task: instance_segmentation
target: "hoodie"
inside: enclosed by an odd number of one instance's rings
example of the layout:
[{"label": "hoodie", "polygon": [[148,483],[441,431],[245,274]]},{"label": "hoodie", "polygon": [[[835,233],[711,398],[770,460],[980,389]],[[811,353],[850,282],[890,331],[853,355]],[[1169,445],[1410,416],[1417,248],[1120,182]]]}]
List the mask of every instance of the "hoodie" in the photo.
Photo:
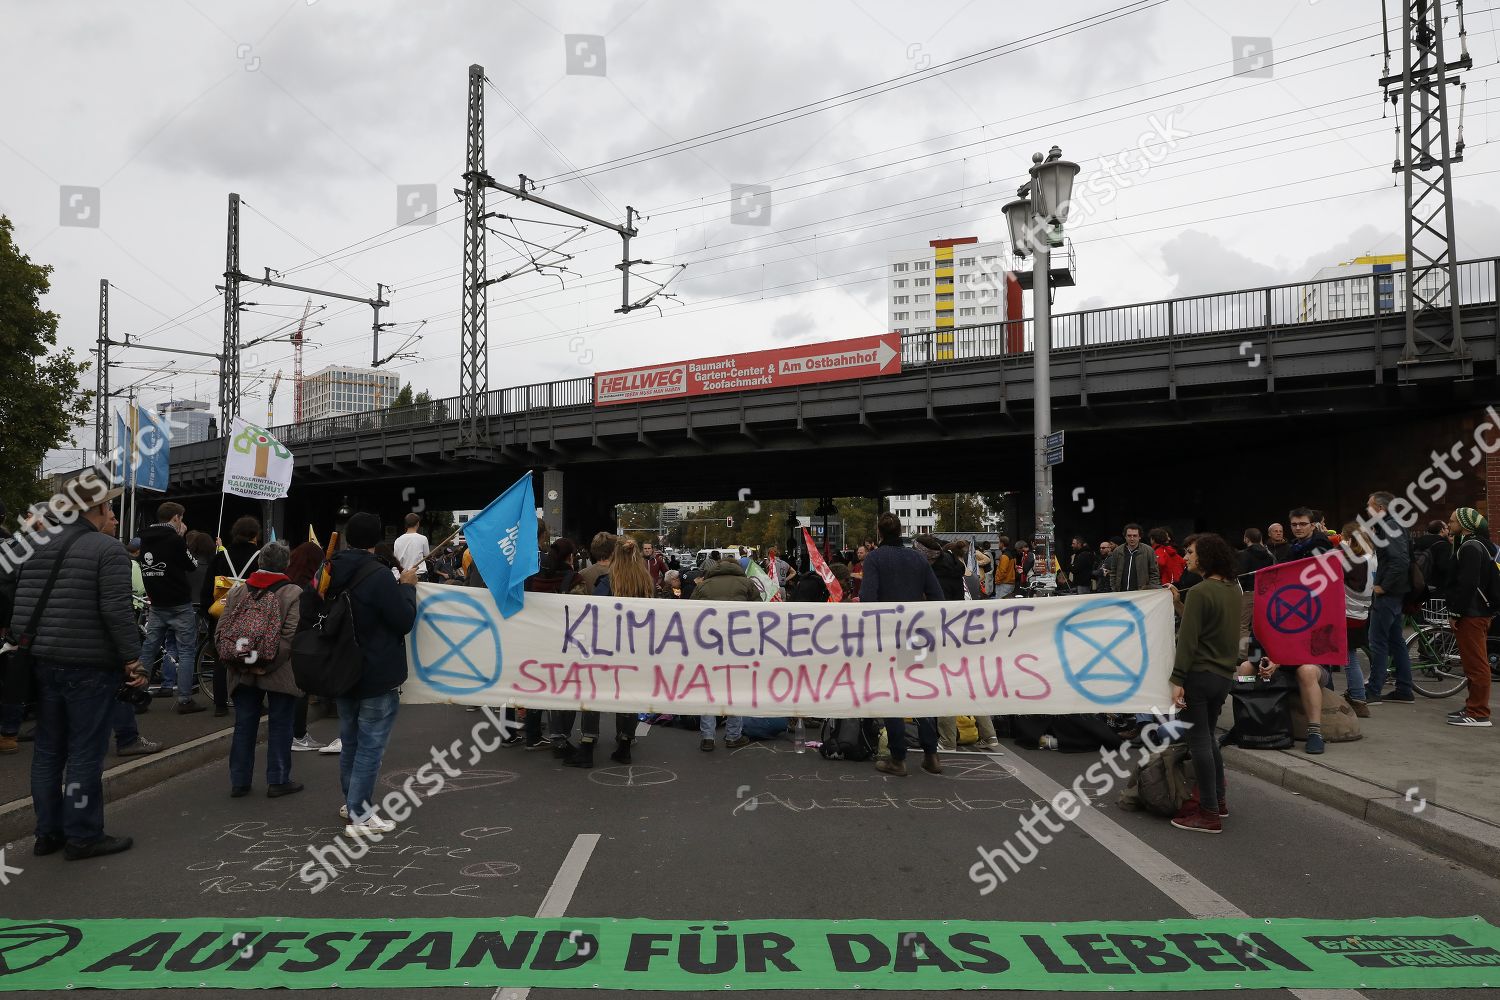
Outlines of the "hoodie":
[{"label": "hoodie", "polygon": [[735,559],[729,558],[709,565],[693,590],[692,599],[699,600],[742,601],[761,601],[760,591],[749,579],[745,571]]}]

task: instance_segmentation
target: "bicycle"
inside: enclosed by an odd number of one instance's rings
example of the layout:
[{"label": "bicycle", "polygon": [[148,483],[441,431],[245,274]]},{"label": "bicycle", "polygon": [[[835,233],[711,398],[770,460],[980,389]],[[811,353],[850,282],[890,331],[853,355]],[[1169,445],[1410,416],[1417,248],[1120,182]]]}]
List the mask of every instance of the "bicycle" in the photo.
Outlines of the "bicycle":
[{"label": "bicycle", "polygon": [[[1439,599],[1426,602],[1421,609],[1421,615],[1405,615],[1402,623],[1413,631],[1407,640],[1407,651],[1412,664],[1413,688],[1419,695],[1434,699],[1446,698],[1465,690],[1468,680],[1461,663],[1456,636],[1452,630],[1445,602]],[[1490,636],[1486,640],[1488,660],[1492,676],[1500,670],[1500,637]]]}]

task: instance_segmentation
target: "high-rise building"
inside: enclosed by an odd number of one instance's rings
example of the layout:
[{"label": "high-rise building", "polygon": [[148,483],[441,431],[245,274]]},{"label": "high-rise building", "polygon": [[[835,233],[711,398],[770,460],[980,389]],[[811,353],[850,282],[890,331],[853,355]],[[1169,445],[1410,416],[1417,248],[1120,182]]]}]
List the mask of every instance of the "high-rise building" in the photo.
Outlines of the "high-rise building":
[{"label": "high-rise building", "polygon": [[209,403],[203,401],[179,399],[156,404],[156,412],[164,418],[169,430],[171,444],[186,444],[206,441],[217,435],[215,422],[209,413]]},{"label": "high-rise building", "polygon": [[303,384],[303,419],[308,420],[344,414],[366,412],[389,407],[400,393],[401,381],[398,375],[362,368],[330,366],[306,378]]},{"label": "high-rise building", "polygon": [[927,248],[892,252],[888,256],[888,327],[898,334],[937,332],[934,356],[939,360],[996,353],[1000,348],[996,332],[962,329],[1020,318],[1021,298],[1019,285],[1009,277],[1008,254],[1002,242],[980,243],[977,236],[932,240]]},{"label": "high-rise building", "polygon": [[[1319,270],[1308,285],[1302,286],[1298,321],[1309,322],[1369,316],[1378,311],[1384,313],[1404,313],[1406,308],[1405,255],[1401,254],[1376,255],[1371,254]],[[1430,299],[1436,297],[1439,306],[1448,303],[1448,293],[1442,288],[1446,272],[1430,271],[1419,280],[1422,295]]]}]

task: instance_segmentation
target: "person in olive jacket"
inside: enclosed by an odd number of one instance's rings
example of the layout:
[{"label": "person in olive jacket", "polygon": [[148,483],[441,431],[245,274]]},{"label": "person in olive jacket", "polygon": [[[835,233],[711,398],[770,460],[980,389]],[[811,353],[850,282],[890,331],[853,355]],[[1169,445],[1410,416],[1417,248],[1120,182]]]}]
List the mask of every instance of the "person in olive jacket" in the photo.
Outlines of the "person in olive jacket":
[{"label": "person in olive jacket", "polygon": [[1495,552],[1487,519],[1474,508],[1462,507],[1454,511],[1448,524],[1457,545],[1445,596],[1448,613],[1452,618],[1461,664],[1468,681],[1467,697],[1464,707],[1448,714],[1446,721],[1449,725],[1480,728],[1492,728],[1490,705],[1491,668],[1487,652],[1487,637],[1495,611],[1493,605],[1500,590],[1496,578]]},{"label": "person in olive jacket", "polygon": [[371,832],[384,833],[394,829],[394,823],[374,813],[379,770],[399,706],[399,688],[408,676],[405,637],[414,628],[416,612],[415,567],[402,572],[398,581],[373,552],[385,536],[379,517],[362,511],[350,518],[344,534],[348,548],[333,556],[328,601],[347,589],[352,604],[354,629],[363,658],[364,672],[353,690],[337,699],[340,722],[340,780],[346,803],[340,810],[350,822],[345,833],[355,836]]},{"label": "person in olive jacket", "polygon": [[[291,642],[299,628],[302,590],[286,576],[291,553],[285,542],[273,542],[259,550],[258,567],[243,584],[237,585],[228,593],[218,632],[220,645],[237,640],[242,653],[224,659],[227,683],[236,716],[229,758],[232,797],[243,797],[251,790],[259,723],[263,713],[268,716],[266,776],[268,797],[274,798],[301,791],[304,785],[291,779],[293,724],[297,702],[302,693],[296,685],[291,665]],[[262,661],[253,641],[227,635],[247,601],[276,601],[282,623],[274,657],[269,664]]]}]

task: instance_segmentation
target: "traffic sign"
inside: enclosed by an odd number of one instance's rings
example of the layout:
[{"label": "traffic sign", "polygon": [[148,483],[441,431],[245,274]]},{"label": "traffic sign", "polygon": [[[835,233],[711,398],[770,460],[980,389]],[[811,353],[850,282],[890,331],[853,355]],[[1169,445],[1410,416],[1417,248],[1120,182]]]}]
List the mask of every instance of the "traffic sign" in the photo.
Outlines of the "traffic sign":
[{"label": "traffic sign", "polygon": [[1048,452],[1055,451],[1061,451],[1064,445],[1064,431],[1056,431],[1047,436],[1045,442],[1045,447]]},{"label": "traffic sign", "polygon": [[1064,457],[1064,451],[1062,446],[1058,445],[1055,449],[1049,447],[1045,454],[1045,464],[1048,466],[1054,466],[1062,464]]},{"label": "traffic sign", "polygon": [[731,517],[726,517],[725,522],[726,528],[734,528],[734,519],[731,515]]}]

